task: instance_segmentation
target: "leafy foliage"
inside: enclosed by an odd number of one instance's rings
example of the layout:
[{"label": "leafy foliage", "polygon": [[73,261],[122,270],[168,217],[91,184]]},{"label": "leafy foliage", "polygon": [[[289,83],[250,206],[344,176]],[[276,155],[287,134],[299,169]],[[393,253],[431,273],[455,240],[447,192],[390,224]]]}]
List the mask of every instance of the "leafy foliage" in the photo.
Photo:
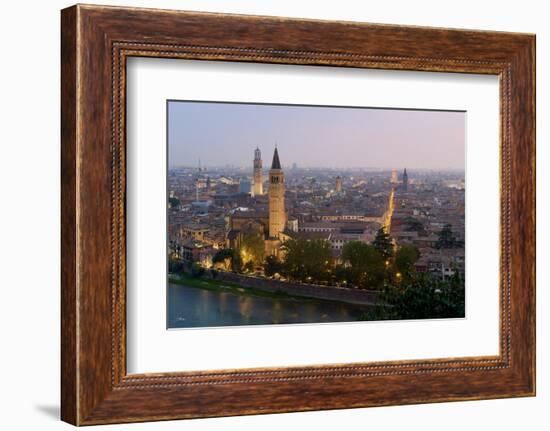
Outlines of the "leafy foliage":
[{"label": "leafy foliage", "polygon": [[422,223],[417,219],[413,217],[409,216],[404,219],[405,227],[406,231],[415,231],[420,233],[424,231],[424,227]]},{"label": "leafy foliage", "polygon": [[448,280],[440,280],[427,274],[411,274],[400,283],[385,284],[379,303],[381,304],[364,317],[369,320],[400,319],[452,318],[465,317],[465,296],[464,281],[457,273]]},{"label": "leafy foliage", "polygon": [[215,264],[221,264],[227,270],[231,270],[234,272],[241,272],[242,268],[242,260],[240,254],[235,250],[231,248],[227,248],[218,251],[213,257],[212,262]]},{"label": "leafy foliage", "polygon": [[305,281],[325,281],[329,279],[332,265],[332,256],[330,243],[323,239],[315,239],[311,240],[301,239],[290,239],[284,243],[285,257],[283,267],[287,275],[294,279]]},{"label": "leafy foliage", "polygon": [[244,272],[253,272],[254,270],[254,264],[252,260],[249,260],[244,264],[242,268]]},{"label": "leafy foliage", "polygon": [[394,264],[397,271],[402,274],[408,274],[414,271],[414,265],[420,257],[420,253],[416,247],[408,245],[403,245],[396,252]]},{"label": "leafy foliage", "polygon": [[175,209],[180,207],[181,203],[179,199],[175,197],[170,197],[169,200],[169,204],[170,208]]},{"label": "leafy foliage", "polygon": [[370,289],[375,289],[380,288],[384,280],[385,268],[385,261],[383,256],[374,245],[370,245],[359,241],[351,241],[344,246],[342,253],[342,258],[348,266],[347,272],[348,282],[358,287]]},{"label": "leafy foliage", "polygon": [[283,265],[282,263],[277,257],[272,255],[268,255],[265,259],[264,266],[264,272],[266,276],[270,277],[276,274],[277,273],[281,273],[283,270]]},{"label": "leafy foliage", "polygon": [[385,260],[391,258],[393,255],[393,245],[390,237],[388,233],[386,233],[385,228],[381,227],[377,232],[374,240],[372,244]]},{"label": "leafy foliage", "polygon": [[253,268],[261,265],[264,260],[265,251],[263,234],[258,233],[249,233],[244,235],[241,241],[240,248],[241,256],[247,265],[249,261],[252,262],[252,266]]},{"label": "leafy foliage", "polygon": [[191,266],[191,276],[194,277],[199,277],[203,275],[205,271],[203,267],[196,262],[194,262]]},{"label": "leafy foliage", "polygon": [[179,259],[171,257],[170,257],[168,261],[168,271],[172,273],[178,273],[182,271],[183,271],[184,267],[183,263]]}]

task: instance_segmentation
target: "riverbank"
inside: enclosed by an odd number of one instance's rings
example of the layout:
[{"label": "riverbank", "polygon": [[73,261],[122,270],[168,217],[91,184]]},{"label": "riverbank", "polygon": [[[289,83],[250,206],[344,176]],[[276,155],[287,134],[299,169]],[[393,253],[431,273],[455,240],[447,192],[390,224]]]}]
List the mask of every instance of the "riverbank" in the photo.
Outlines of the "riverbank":
[{"label": "riverbank", "polygon": [[224,289],[239,294],[247,294],[275,298],[294,298],[329,301],[370,306],[377,305],[379,292],[330,286],[313,285],[248,276],[224,271],[206,271],[202,277],[194,277],[187,275],[170,276],[170,282],[206,289]]},{"label": "riverbank", "polygon": [[211,278],[195,277],[184,274],[179,275],[169,275],[169,283],[208,290],[215,291],[223,291],[235,294],[246,294],[259,297],[276,298],[289,298],[306,299],[308,298],[298,295],[290,295],[284,292],[272,292],[254,288],[247,288],[232,282],[217,280]]}]

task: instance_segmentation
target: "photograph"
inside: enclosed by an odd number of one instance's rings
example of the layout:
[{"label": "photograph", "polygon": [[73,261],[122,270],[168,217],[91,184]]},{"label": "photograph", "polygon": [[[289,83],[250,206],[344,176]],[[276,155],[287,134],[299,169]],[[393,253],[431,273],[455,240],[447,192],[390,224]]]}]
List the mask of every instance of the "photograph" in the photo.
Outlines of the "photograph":
[{"label": "photograph", "polygon": [[167,329],[250,325],[301,324],[395,320],[465,318],[465,181],[466,111],[444,110],[167,100]]}]

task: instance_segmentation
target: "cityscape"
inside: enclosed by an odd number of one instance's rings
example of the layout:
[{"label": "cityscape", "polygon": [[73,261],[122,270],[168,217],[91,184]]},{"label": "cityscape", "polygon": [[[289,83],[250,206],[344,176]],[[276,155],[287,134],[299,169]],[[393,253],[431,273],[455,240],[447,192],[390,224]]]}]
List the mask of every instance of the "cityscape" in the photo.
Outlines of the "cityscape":
[{"label": "cityscape", "polygon": [[174,163],[169,150],[168,189],[168,328],[233,326],[263,324],[315,323],[464,317],[465,233],[465,183],[464,168],[419,168],[415,166],[373,167],[348,166],[316,167],[301,160],[287,159],[283,143],[265,142],[236,155],[231,147],[227,149],[241,164],[208,164],[208,148],[204,148],[203,157],[183,163]]}]

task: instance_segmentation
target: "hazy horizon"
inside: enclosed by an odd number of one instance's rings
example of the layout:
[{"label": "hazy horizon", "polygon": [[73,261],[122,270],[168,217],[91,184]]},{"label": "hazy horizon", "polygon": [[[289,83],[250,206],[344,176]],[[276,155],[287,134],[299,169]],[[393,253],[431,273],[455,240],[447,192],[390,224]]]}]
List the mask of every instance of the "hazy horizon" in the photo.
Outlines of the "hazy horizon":
[{"label": "hazy horizon", "polygon": [[288,167],[296,163],[299,168],[368,169],[379,170],[390,169],[433,170],[438,171],[453,170],[465,170],[465,111],[431,111],[419,110],[282,105],[211,102],[168,101],[168,135],[169,167],[196,166],[200,158],[202,166],[219,167],[230,165],[237,167],[251,166],[255,147],[261,149],[264,168],[269,168],[276,144],[282,165]]}]

